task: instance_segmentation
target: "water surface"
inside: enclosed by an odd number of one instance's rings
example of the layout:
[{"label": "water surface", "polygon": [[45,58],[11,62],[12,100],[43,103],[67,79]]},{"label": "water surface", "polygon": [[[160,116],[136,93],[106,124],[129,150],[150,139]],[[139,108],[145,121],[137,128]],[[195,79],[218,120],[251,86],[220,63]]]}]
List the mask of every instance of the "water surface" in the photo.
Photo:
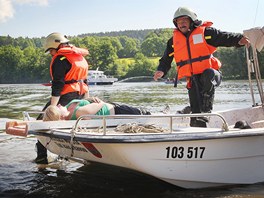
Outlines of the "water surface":
[{"label": "water surface", "polygon": [[[241,185],[218,188],[203,189],[195,190],[188,190],[177,187],[164,182],[150,176],[122,168],[115,167],[93,163],[83,165],[75,162],[71,162],[63,160],[56,161],[46,166],[35,164],[33,161],[36,156],[35,147],[36,140],[34,137],[22,138],[6,135],[2,130],[0,133],[0,197],[61,197],[65,198],[80,197],[113,197],[117,198],[122,197],[154,197],[164,198],[168,197],[191,198],[209,197],[226,198],[257,198],[264,197],[264,183],[249,185]],[[188,105],[188,97],[185,85],[181,85],[177,88],[160,82],[156,83],[117,83],[111,86],[90,86],[90,91],[92,96],[97,96],[107,101],[126,103],[135,106],[145,107],[153,112],[161,112],[168,103],[171,107],[170,111],[173,113]],[[50,96],[50,87],[34,84],[26,85],[0,85],[0,127],[3,128],[7,119],[22,119],[21,111],[40,111]],[[247,107],[252,105],[250,92],[247,81],[234,81],[232,82],[225,82],[216,90],[214,110],[224,110],[228,108],[234,108]],[[51,158],[57,157],[50,154]]]}]

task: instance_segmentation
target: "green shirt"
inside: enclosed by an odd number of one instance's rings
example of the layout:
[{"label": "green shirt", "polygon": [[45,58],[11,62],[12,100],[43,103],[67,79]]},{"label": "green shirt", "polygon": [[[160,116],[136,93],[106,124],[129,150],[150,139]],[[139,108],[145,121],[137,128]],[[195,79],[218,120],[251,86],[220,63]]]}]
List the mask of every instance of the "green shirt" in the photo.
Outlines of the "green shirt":
[{"label": "green shirt", "polygon": [[[92,102],[89,101],[84,99],[75,99],[73,100],[69,103],[66,105],[66,109],[67,108],[73,103],[77,103],[77,104],[74,110],[72,115],[71,120],[75,120],[77,119],[76,114],[77,111],[80,107],[85,106],[92,103]],[[104,104],[102,108],[95,114],[97,115],[110,115],[110,111],[106,104]]]}]

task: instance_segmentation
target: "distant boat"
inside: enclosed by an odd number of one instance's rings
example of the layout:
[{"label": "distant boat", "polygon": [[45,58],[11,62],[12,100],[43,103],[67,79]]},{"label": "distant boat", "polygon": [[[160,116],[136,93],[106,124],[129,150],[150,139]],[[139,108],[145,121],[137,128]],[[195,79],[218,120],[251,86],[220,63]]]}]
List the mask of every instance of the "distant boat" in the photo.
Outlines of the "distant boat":
[{"label": "distant boat", "polygon": [[43,86],[51,86],[53,84],[50,82],[48,83],[42,83]]},{"label": "distant boat", "polygon": [[[101,71],[97,69],[98,70],[89,70],[88,73],[88,78],[87,76],[88,84],[91,85],[111,85],[115,82],[119,80],[118,79],[113,77],[106,76],[103,71]],[[43,83],[42,85],[46,86],[50,86],[53,84],[50,82],[48,83]]]},{"label": "distant boat", "polygon": [[165,82],[165,84],[174,84],[176,82],[173,80],[167,80],[163,82]]},{"label": "distant boat", "polygon": [[[171,79],[170,79],[169,78],[165,80],[164,83],[167,84],[175,84],[175,78]],[[179,80],[177,80],[176,84],[180,84],[183,83]]]},{"label": "distant boat", "polygon": [[119,80],[118,79],[113,77],[107,76],[104,74],[104,72],[97,69],[98,70],[89,70],[88,75],[88,81],[89,85],[111,85],[115,82]]}]

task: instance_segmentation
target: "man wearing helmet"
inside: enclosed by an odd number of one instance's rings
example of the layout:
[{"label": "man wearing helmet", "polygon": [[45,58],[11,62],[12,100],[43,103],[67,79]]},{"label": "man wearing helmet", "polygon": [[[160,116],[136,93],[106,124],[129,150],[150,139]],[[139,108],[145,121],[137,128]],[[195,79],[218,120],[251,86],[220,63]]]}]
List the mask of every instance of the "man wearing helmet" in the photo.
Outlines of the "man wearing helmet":
[{"label": "man wearing helmet", "polygon": [[[176,27],[174,31],[173,36],[167,43],[167,47],[162,58],[159,61],[159,65],[154,75],[154,80],[165,76],[170,69],[174,57],[177,67],[177,77],[175,85],[177,87],[177,80],[184,78],[186,79],[190,105],[192,113],[210,113],[213,108],[213,104],[215,88],[220,85],[222,77],[220,71],[221,64],[219,60],[212,55],[216,50],[216,48],[221,46],[226,47],[232,47],[248,46],[250,42],[249,42],[248,38],[238,33],[223,32],[212,27],[211,28],[212,22],[203,22],[197,19],[197,15],[191,9],[184,7],[179,7],[174,14],[173,22]],[[190,126],[197,127],[206,127],[207,118],[202,117],[198,117],[196,118],[191,118]]]},{"label": "man wearing helmet", "polygon": [[[43,109],[43,111],[50,105],[56,105],[60,104],[64,106],[74,99],[88,98],[89,92],[87,82],[88,68],[88,64],[84,56],[88,55],[88,50],[86,49],[78,48],[69,44],[69,41],[66,36],[56,32],[48,35],[45,41],[44,45],[44,49],[46,53],[50,53],[52,57],[52,60],[50,64],[50,73],[52,81],[51,92],[51,100],[47,103]],[[38,141],[36,145],[37,149],[37,157],[35,161],[38,163],[47,163],[47,151],[45,147]],[[36,119],[42,119],[42,115],[41,115]]]}]

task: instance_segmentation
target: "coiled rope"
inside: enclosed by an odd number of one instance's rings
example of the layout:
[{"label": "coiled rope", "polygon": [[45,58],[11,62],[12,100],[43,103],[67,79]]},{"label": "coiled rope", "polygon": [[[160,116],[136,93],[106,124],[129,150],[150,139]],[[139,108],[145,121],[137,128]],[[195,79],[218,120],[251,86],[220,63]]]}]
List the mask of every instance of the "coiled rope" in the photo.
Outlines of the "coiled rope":
[{"label": "coiled rope", "polygon": [[126,124],[118,125],[115,129],[116,132],[131,133],[159,133],[166,132],[169,130],[166,130],[160,127],[158,127],[152,124],[141,124],[133,123],[130,123]]}]

